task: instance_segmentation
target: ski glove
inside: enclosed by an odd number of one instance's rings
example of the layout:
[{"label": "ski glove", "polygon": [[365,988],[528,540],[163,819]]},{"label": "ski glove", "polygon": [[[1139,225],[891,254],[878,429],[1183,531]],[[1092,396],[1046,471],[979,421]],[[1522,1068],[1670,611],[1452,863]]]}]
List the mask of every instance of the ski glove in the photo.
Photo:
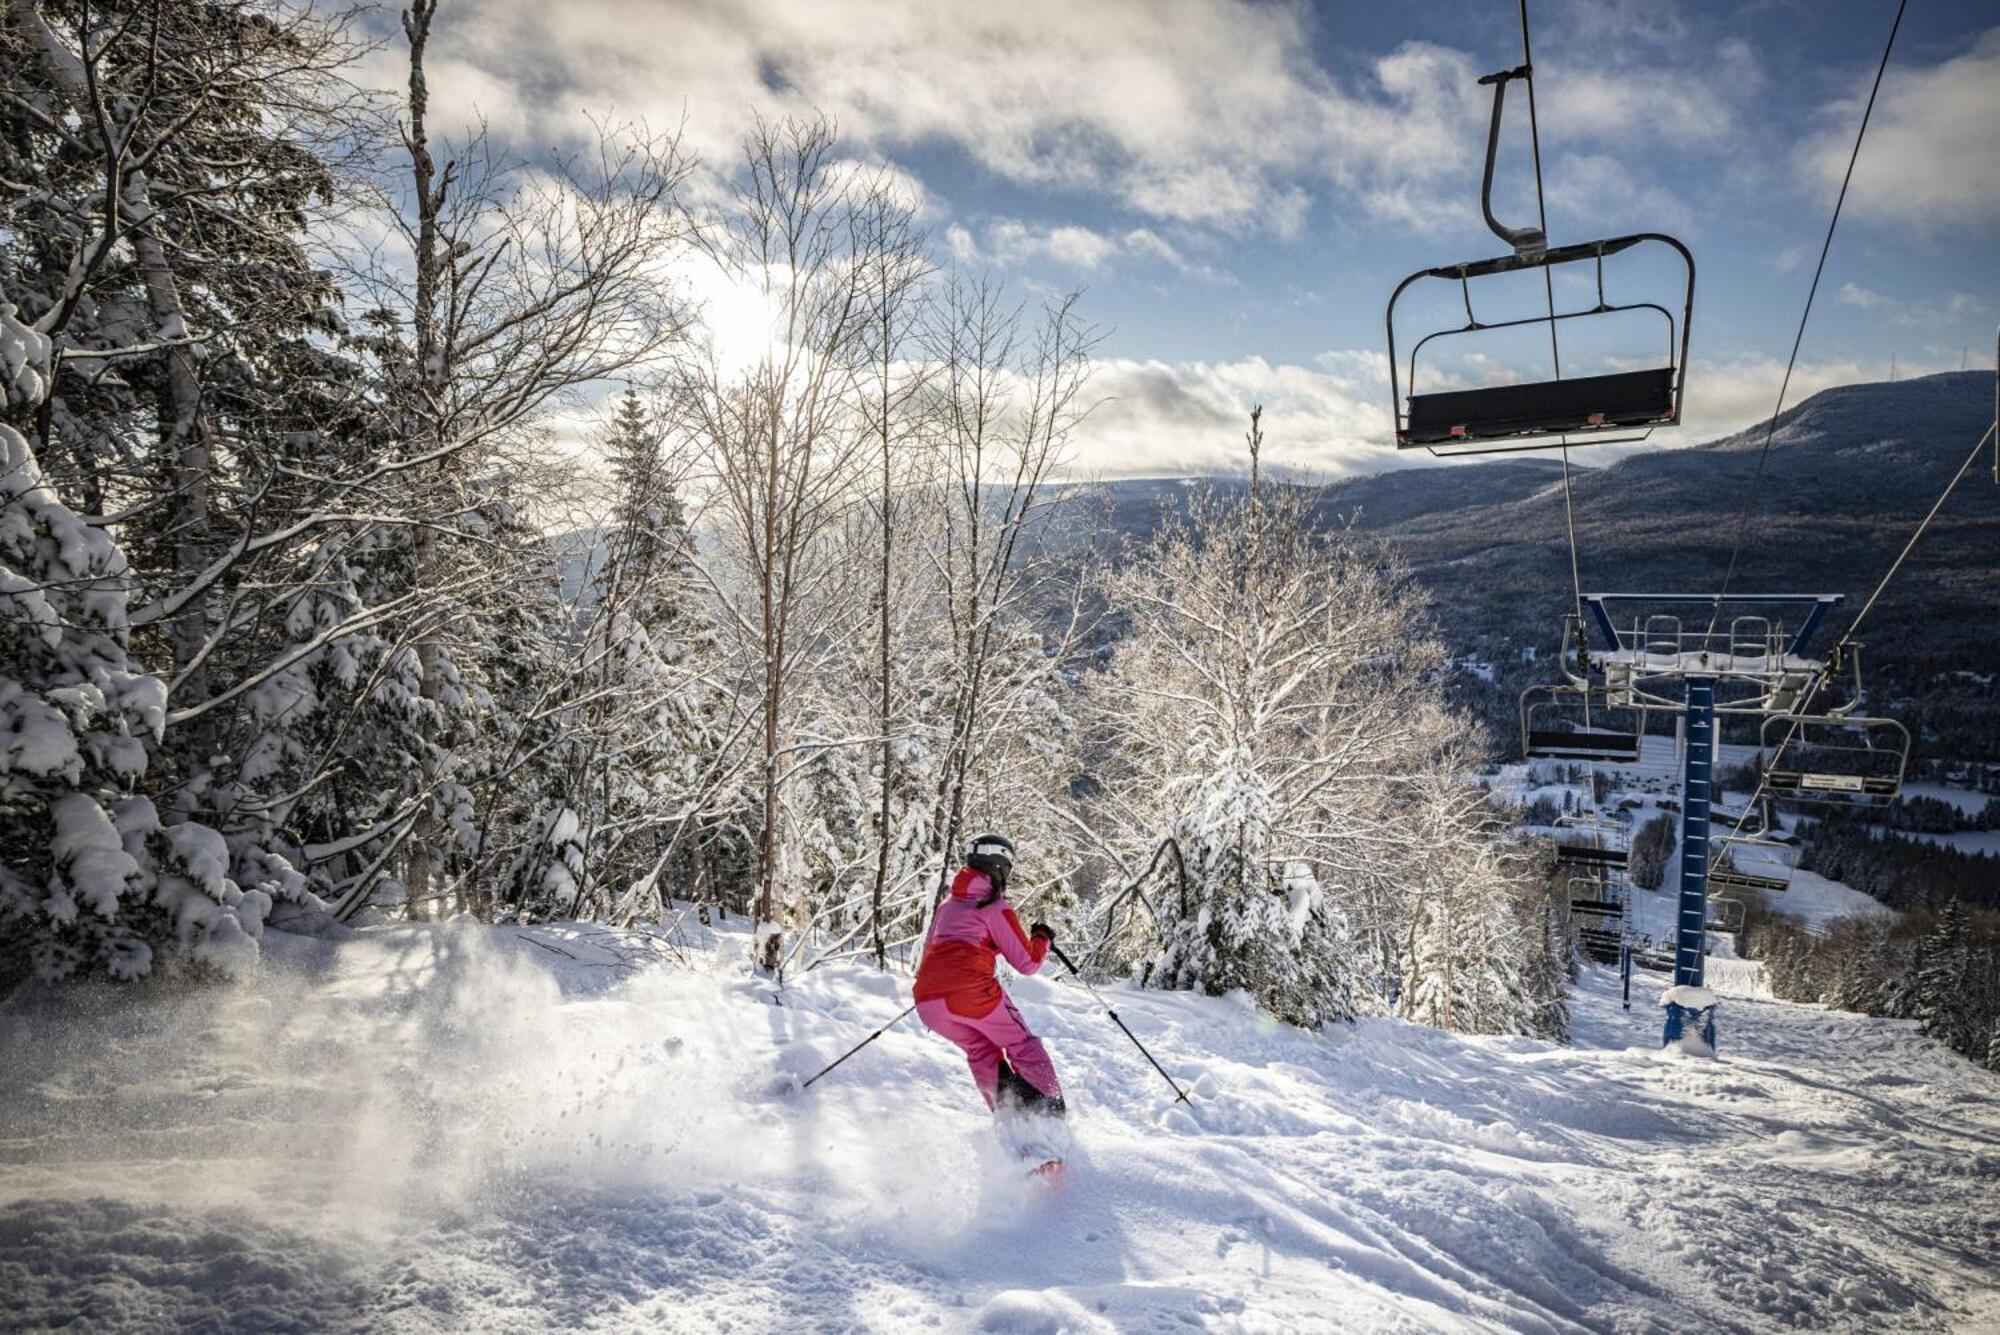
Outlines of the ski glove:
[{"label": "ski glove", "polygon": [[1056,934],[1046,923],[1038,922],[1031,927],[1030,937],[1044,939],[1052,945],[1056,942]]}]

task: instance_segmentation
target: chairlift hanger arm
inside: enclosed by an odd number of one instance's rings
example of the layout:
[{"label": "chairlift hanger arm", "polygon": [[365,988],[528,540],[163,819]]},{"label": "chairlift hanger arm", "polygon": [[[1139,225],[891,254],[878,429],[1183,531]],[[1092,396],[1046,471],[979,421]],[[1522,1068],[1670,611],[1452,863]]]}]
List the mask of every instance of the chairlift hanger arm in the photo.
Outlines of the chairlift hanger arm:
[{"label": "chairlift hanger arm", "polygon": [[1518,255],[1535,257],[1546,250],[1546,233],[1539,227],[1511,228],[1499,222],[1492,211],[1491,197],[1507,87],[1515,79],[1532,80],[1532,68],[1525,63],[1514,68],[1485,76],[1477,80],[1480,85],[1491,85],[1494,91],[1488,141],[1486,149],[1481,197],[1482,213],[1487,226],[1503,241],[1510,245]]}]

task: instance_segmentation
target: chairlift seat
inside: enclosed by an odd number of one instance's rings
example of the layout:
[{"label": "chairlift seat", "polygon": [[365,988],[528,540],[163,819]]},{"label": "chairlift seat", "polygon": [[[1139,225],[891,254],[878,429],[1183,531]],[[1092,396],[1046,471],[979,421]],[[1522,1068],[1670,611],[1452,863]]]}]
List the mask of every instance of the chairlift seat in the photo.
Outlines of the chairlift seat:
[{"label": "chairlift seat", "polygon": [[1784,878],[1765,876],[1746,872],[1733,868],[1717,868],[1709,873],[1707,884],[1711,893],[1749,892],[1756,891],[1772,894],[1784,893],[1788,888],[1790,882]]},{"label": "chairlift seat", "polygon": [[1643,426],[1670,421],[1675,416],[1674,368],[1663,367],[1542,382],[1410,395],[1403,441],[1415,445],[1473,442]]},{"label": "chairlift seat", "polygon": [[[1796,801],[1849,802],[1873,806],[1886,805],[1900,794],[1911,748],[1907,727],[1892,719],[1851,716],[1828,719],[1774,716],[1765,721],[1760,738],[1764,781],[1769,791]],[[1780,727],[1786,734],[1774,746],[1771,734]]]},{"label": "chairlift seat", "polygon": [[1601,847],[1589,844],[1558,844],[1556,854],[1558,864],[1578,864],[1611,868],[1624,868],[1629,860],[1625,849]]},{"label": "chairlift seat", "polygon": [[1640,737],[1635,733],[1605,731],[1539,730],[1529,731],[1526,752],[1527,758],[1577,760],[1636,763],[1640,757]]}]

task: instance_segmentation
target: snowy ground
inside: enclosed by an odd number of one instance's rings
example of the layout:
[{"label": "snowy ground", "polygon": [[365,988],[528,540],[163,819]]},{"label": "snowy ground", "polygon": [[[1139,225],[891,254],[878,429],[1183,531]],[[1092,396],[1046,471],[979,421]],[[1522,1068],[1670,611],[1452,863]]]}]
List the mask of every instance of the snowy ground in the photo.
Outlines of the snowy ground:
[{"label": "snowy ground", "polygon": [[1619,1011],[1608,972],[1586,976],[1573,1048],[1461,1037],[1376,1021],[1322,1038],[1275,1026],[1230,1000],[1116,992],[1120,1013],[1195,1090],[1193,1109],[1169,1109],[1166,1088],[1080,990],[1034,978],[1016,996],[1050,1040],[1077,1109],[1078,1148],[1065,1192],[1043,1197],[997,1158],[956,1054],[908,1021],[803,1096],[775,1091],[888,1019],[904,1004],[895,981],[855,968],[819,970],[778,994],[743,974],[738,937],[680,952],[601,934],[443,927],[372,928],[341,944],[275,937],[263,979],[230,991],[21,993],[0,1016],[0,1326],[92,1328],[1180,1331],[1994,1329],[2000,1325],[2000,1081],[1918,1037],[1909,1026],[1762,1000],[1757,965],[1717,959],[1710,982],[1725,992],[1720,1061],[1662,1056],[1652,1008]]},{"label": "snowy ground", "polygon": [[1950,803],[1966,814],[1976,814],[1984,808],[1989,798],[1987,794],[1958,785],[1927,781],[1912,780],[1903,784],[1903,793],[1908,796],[1923,796]]}]

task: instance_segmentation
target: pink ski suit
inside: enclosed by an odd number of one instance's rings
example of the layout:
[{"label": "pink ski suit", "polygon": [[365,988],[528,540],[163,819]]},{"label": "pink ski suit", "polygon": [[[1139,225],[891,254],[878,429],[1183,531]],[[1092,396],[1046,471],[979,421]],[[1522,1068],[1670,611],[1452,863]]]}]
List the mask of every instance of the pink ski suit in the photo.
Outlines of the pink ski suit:
[{"label": "pink ski suit", "polygon": [[1062,1098],[1053,1065],[1039,1039],[1033,1035],[995,977],[995,958],[1001,954],[1022,975],[1038,972],[1051,943],[1024,932],[1010,903],[995,894],[989,877],[967,867],[956,876],[950,897],[935,912],[913,990],[918,1015],[925,1025],[963,1048],[974,1079],[990,1108],[997,1102],[1002,1056],[1014,1072],[1052,1101]]}]

